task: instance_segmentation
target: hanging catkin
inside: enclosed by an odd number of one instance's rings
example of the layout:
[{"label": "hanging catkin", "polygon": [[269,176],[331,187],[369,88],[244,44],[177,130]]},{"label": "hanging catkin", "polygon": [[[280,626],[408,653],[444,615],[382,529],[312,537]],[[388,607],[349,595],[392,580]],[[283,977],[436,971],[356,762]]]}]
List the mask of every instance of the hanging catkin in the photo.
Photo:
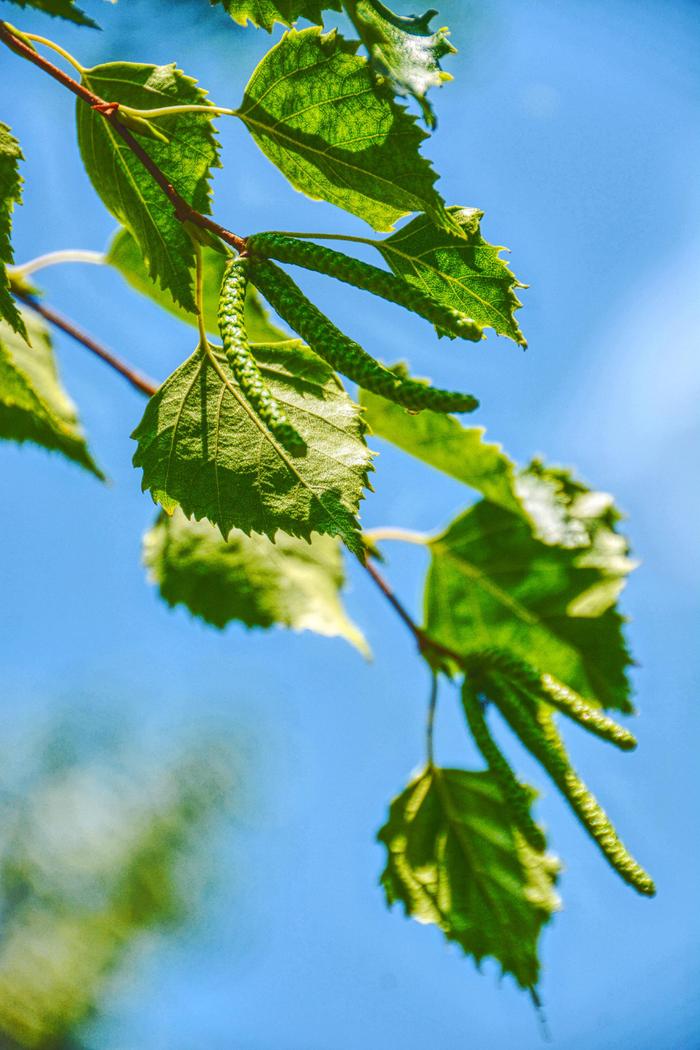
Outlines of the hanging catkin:
[{"label": "hanging catkin", "polygon": [[332,277],[402,306],[431,322],[442,332],[451,336],[476,341],[483,339],[483,329],[466,315],[457,310],[440,303],[409,282],[389,272],[324,246],[279,233],[259,233],[248,239],[248,249],[267,258],[297,265]]},{"label": "hanging catkin", "polygon": [[439,412],[469,412],[478,407],[478,402],[472,395],[443,390],[400,376],[386,368],[373,358],[355,342],[340,331],[309,301],[289,275],[269,260],[258,258],[251,261],[251,279],[275,310],[301,337],[312,349],[335,369],[363,387],[413,411],[428,409]]},{"label": "hanging catkin", "polygon": [[305,450],[305,442],[290,423],[262,377],[248,342],[245,321],[245,301],[249,270],[248,258],[237,257],[229,262],[224,272],[219,299],[218,319],[220,332],[226,357],[236,380],[251,406],[281,444],[290,451],[299,452]]}]

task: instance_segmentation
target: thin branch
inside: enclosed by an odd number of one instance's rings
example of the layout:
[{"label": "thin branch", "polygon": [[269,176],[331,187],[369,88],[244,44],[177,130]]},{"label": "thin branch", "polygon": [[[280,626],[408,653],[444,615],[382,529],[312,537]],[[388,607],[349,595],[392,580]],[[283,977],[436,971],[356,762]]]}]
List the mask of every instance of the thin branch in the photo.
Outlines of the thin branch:
[{"label": "thin branch", "polygon": [[151,398],[159,386],[152,380],[144,376],[131,366],[114,355],[71,321],[56,311],[51,307],[40,302],[31,296],[15,291],[15,297],[24,303],[51,324],[79,343],[121,375],[139,392]]},{"label": "thin branch", "polygon": [[40,68],[107,120],[158,185],[172,205],[176,216],[181,222],[188,222],[212,232],[241,253],[246,247],[245,240],[196,210],[185,200],[131,132],[119,119],[119,103],[105,100],[87,88],[37,52],[31,45],[13,33],[7,23],[0,21],[0,40],[16,53]]},{"label": "thin branch", "polygon": [[375,584],[413,636],[421,654],[428,658],[430,653],[461,665],[463,658],[460,654],[427,635],[415,621],[371,560],[372,556],[368,555],[365,560],[361,563]]}]

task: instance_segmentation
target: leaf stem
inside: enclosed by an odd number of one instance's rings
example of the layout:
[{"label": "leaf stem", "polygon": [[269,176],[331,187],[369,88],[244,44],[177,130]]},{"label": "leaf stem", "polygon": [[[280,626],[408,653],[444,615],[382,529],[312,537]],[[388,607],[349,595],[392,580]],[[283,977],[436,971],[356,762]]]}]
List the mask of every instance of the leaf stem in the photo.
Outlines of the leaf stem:
[{"label": "leaf stem", "polygon": [[363,244],[375,247],[382,242],[375,239],[344,234],[336,234],[309,232],[287,231],[269,231],[267,232],[284,234],[285,236],[294,237],[300,239],[310,239],[349,242],[354,243]]},{"label": "leaf stem", "polygon": [[172,205],[177,219],[184,223],[188,221],[212,232],[241,253],[246,247],[246,240],[196,210],[185,200],[131,132],[118,118],[119,103],[104,100],[34,50],[32,46],[15,33],[7,23],[0,21],[0,40],[13,51],[40,68],[106,119],[148,172]]},{"label": "leaf stem", "polygon": [[437,672],[433,670],[431,673],[431,687],[428,706],[426,725],[426,747],[427,763],[430,768],[434,768],[434,726],[437,707],[439,682]]},{"label": "leaf stem", "polygon": [[426,545],[430,542],[430,538],[428,534],[413,530],[406,529],[399,527],[387,526],[367,530],[363,533],[371,542],[394,541],[403,542],[422,546]]},{"label": "leaf stem", "polygon": [[51,307],[22,292],[15,291],[14,295],[52,325],[60,330],[87,349],[121,375],[139,392],[150,397],[157,391],[158,385],[112,353],[95,340],[91,336]]},{"label": "leaf stem", "polygon": [[222,115],[238,116],[238,111],[230,108],[204,104],[187,104],[149,109],[141,109],[122,104],[119,109],[131,116],[146,119],[189,113],[201,113],[209,116]]},{"label": "leaf stem", "polygon": [[199,335],[200,345],[203,350],[208,349],[208,337],[205,325],[203,306],[203,264],[201,246],[195,237],[191,238],[194,250],[196,266],[195,273],[195,300],[197,311],[197,320]]},{"label": "leaf stem", "polygon": [[64,249],[43,254],[22,264],[7,269],[10,274],[26,277],[42,269],[55,265],[67,263],[81,263],[99,265],[103,265],[107,259],[104,253],[86,249]]},{"label": "leaf stem", "polygon": [[22,38],[38,43],[54,51],[66,60],[78,73],[82,74],[85,69],[71,53],[55,42],[33,33],[21,32]]}]

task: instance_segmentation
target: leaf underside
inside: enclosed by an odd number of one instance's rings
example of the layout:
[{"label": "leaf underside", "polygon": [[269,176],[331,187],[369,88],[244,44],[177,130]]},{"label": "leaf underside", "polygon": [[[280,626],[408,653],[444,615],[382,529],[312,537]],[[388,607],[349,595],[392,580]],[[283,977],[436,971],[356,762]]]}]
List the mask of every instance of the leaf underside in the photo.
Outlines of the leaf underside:
[{"label": "leaf underside", "polygon": [[[77,103],[78,142],[87,173],[106,207],[133,236],[142,252],[150,276],[186,311],[195,311],[193,282],[194,250],[191,240],[164,193],[107,120],[79,99]],[[145,150],[185,200],[203,215],[210,212],[209,180],[212,168],[219,166],[218,150],[211,118],[201,112],[158,118],[157,129],[168,141],[136,134]],[[158,66],[124,62],[112,62],[83,71],[82,83],[100,97],[141,109],[193,104],[204,105],[207,101],[206,93],[174,65]]]},{"label": "leaf underside", "polygon": [[23,320],[32,345],[28,344],[5,323],[0,323],[0,437],[20,443],[31,442],[50,450],[59,452],[102,479],[102,474],[89,453],[78,419],[75,407],[61,385],[48,331],[44,325],[28,312],[23,314]]},{"label": "leaf underside", "polygon": [[183,604],[195,615],[220,629],[235,620],[251,628],[269,628],[278,624],[298,631],[307,630],[329,637],[342,637],[368,656],[368,647],[363,635],[347,616],[340,597],[344,579],[341,544],[337,538],[314,534],[309,542],[278,532],[274,544],[268,537],[233,530],[225,542],[218,530],[207,521],[193,522],[177,509],[171,518],[163,513],[144,539],[144,561],[164,600],[171,606]]},{"label": "leaf underside", "polygon": [[316,24],[322,24],[324,9],[340,11],[341,7],[339,0],[211,0],[212,3],[220,3],[235,22],[243,26],[250,24],[257,28],[262,28],[270,32],[277,22],[290,27],[301,17]]},{"label": "leaf underside", "polygon": [[12,213],[15,205],[20,204],[22,199],[21,194],[22,179],[19,169],[19,163],[23,158],[19,144],[5,124],[0,123],[0,320],[4,320],[17,332],[26,337],[26,332],[21,315],[11,294],[6,268],[14,259],[11,242]]},{"label": "leaf underside", "polygon": [[133,463],[143,468],[143,487],[170,513],[179,505],[187,516],[209,519],[227,537],[233,528],[274,537],[278,530],[309,540],[313,532],[339,536],[354,553],[363,553],[356,515],[371,465],[359,409],[345,393],[331,369],[300,342],[289,342],[255,347],[259,368],[271,391],[308,447],[305,455],[292,456],[281,447],[249,405],[232,376],[227,362],[219,348],[199,349],[173,373],[148,404],[145,414],[133,436],[139,444]]},{"label": "leaf underside", "polygon": [[554,887],[560,864],[552,856],[534,851],[514,826],[492,773],[429,768],[423,771],[391,805],[388,821],[377,836],[388,850],[388,862],[381,879],[389,905],[402,902],[407,915],[424,924],[435,924],[479,964],[484,957],[491,956],[525,988],[535,988],[539,974],[537,943],[541,929],[560,905]]},{"label": "leaf underside", "polygon": [[[177,305],[169,294],[165,292],[150,278],[137,243],[127,230],[121,229],[115,233],[106,255],[106,262],[114,267],[132,288],[154,301],[158,305],[192,326],[197,328],[197,314]],[[218,317],[219,295],[227,258],[213,249],[202,246],[203,279],[203,313],[206,330],[211,333],[218,333]],[[290,335],[271,322],[269,315],[254,288],[249,287],[246,298],[246,324],[249,340],[255,343],[266,343],[288,340]]]},{"label": "leaf underside", "polygon": [[387,76],[397,94],[415,97],[420,105],[426,124],[433,129],[436,124],[433,109],[426,97],[428,90],[452,79],[450,75],[442,71],[439,60],[456,51],[449,41],[447,29],[431,30],[429,24],[436,12],[430,11],[421,17],[396,15],[383,4],[372,0],[348,0],[347,5],[350,16],[380,75]]},{"label": "leaf underside", "polygon": [[447,211],[434,186],[436,176],[427,160],[420,156],[419,148],[426,135],[402,106],[397,105],[388,86],[378,83],[365,59],[356,54],[357,42],[347,41],[334,32],[323,35],[319,27],[300,31],[290,30],[262,60],[248,83],[239,113],[259,147],[297,189],[312,198],[326,200],[362,218],[377,230],[390,230],[399,218],[416,210],[429,213],[437,225],[454,229],[458,238],[462,232]]},{"label": "leaf underside", "polygon": [[91,19],[75,4],[74,0],[9,0],[21,8],[29,7],[50,15],[62,18],[87,27],[98,28],[97,24]]},{"label": "leaf underside", "polygon": [[425,215],[418,216],[390,237],[373,243],[393,271],[438,301],[467,315],[484,328],[490,327],[500,334],[526,347],[526,341],[515,318],[515,312],[521,305],[514,289],[523,287],[500,256],[503,248],[489,244],[481,235],[480,224],[482,213],[470,208],[450,207],[447,211],[451,221],[460,233],[456,235],[436,225]]}]

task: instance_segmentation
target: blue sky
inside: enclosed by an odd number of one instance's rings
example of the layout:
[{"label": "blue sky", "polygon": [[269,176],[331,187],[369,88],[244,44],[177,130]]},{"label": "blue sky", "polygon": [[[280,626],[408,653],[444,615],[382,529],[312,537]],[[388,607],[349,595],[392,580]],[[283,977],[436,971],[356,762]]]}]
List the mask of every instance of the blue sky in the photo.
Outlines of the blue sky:
[{"label": "blue sky", "polygon": [[[636,668],[638,752],[622,757],[572,731],[570,747],[582,771],[660,887],[654,902],[638,898],[614,877],[543,779],[522,758],[522,768],[544,791],[539,811],[566,866],[561,885],[565,909],[543,936],[543,996],[555,1045],[571,1050],[682,1050],[700,1046],[697,811],[698,683],[698,336],[700,316],[700,27],[697,3],[499,0],[486,4],[444,2],[441,13],[461,51],[448,66],[456,79],[435,97],[441,125],[426,149],[440,171],[446,200],[483,208],[485,236],[510,247],[517,276],[530,285],[520,319],[531,345],[526,354],[497,338],[464,352],[436,342],[421,323],[350,294],[338,298],[320,278],[305,283],[348,331],[387,361],[402,357],[437,381],[475,389],[483,401],[478,421],[522,463],[535,453],[576,466],[586,480],[617,495],[641,566],[623,596]],[[95,453],[113,481],[108,487],[41,451],[3,446],[0,640],[3,735],[77,699],[166,739],[193,724],[225,725],[242,739],[241,802],[235,826],[218,845],[219,880],[193,933],[145,960],[120,988],[96,1042],[106,1050],[143,1046],[153,1050],[354,1050],[358,1047],[533,1049],[543,1044],[529,1001],[487,963],[481,975],[435,932],[386,912],[376,882],[383,858],[373,838],[388,805],[420,760],[427,683],[403,631],[362,577],[351,570],[347,601],[376,653],[371,665],[340,642],[295,635],[213,631],[160,604],[139,566],[140,536],[156,513],[130,463],[134,447],[128,436],[143,411],[138,397],[77,347],[57,340],[64,379],[80,408]],[[13,124],[27,155],[26,205],[16,214],[18,260],[58,247],[103,248],[113,228],[77,161],[71,98],[5,51],[0,69],[13,87],[1,117]],[[163,63],[175,59],[223,105],[236,105],[250,69],[269,43],[266,35],[239,31],[207,6],[124,1],[99,11],[102,35],[31,17],[0,1],[0,14],[63,42],[87,63],[118,57]],[[162,378],[192,350],[193,332],[136,297],[111,272],[77,267],[45,272],[49,299],[150,374]],[[360,221],[297,195],[262,157],[240,124],[221,123],[226,168],[216,175],[216,217],[239,232],[289,226],[363,233]],[[464,490],[377,443],[376,493],[364,503],[364,523],[434,530],[465,504]],[[445,763],[472,764],[476,759],[446,691],[438,729],[438,755]],[[418,610],[423,554],[392,545],[387,572],[406,601]]]}]

